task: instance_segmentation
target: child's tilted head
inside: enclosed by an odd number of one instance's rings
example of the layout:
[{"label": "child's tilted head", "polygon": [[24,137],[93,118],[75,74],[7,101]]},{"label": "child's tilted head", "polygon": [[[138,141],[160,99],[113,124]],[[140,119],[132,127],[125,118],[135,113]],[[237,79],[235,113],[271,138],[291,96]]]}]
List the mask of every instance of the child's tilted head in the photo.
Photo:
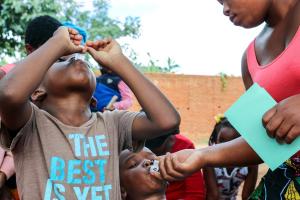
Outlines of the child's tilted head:
[{"label": "child's tilted head", "polygon": [[[45,76],[40,86],[37,90],[41,92],[35,92],[32,97],[33,102],[37,104],[49,97],[56,98],[62,98],[66,97],[71,94],[75,94],[82,95],[88,101],[90,100],[95,89],[96,82],[94,73],[89,69],[88,63],[80,59],[76,59],[74,56],[64,60],[60,59],[51,66]],[[39,96],[33,96],[37,94]]]},{"label": "child's tilted head", "polygon": [[156,155],[147,148],[145,148],[141,151],[136,153],[129,150],[125,150],[121,152],[120,157],[120,166],[119,168],[120,172],[121,186],[123,199],[131,199],[138,194],[142,197],[142,196],[146,197],[152,194],[161,193],[165,193],[166,186],[166,182],[158,179],[151,174],[151,168],[155,163],[157,159]]}]

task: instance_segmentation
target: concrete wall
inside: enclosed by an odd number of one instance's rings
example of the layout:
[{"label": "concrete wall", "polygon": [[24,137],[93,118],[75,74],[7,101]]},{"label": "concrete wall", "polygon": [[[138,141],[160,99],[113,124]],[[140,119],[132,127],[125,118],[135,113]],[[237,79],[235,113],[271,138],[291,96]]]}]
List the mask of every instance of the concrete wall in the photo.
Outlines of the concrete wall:
[{"label": "concrete wall", "polygon": [[[243,83],[240,77],[229,77],[225,80],[226,86],[222,88],[222,82],[220,76],[204,76],[186,75],[164,74],[146,74],[147,77],[153,81],[155,85],[159,87],[175,106],[178,111],[180,112],[182,120],[181,127],[181,133],[189,137],[197,146],[201,145],[205,145],[215,123],[214,116],[219,113],[223,113],[244,91]],[[140,106],[135,99],[134,107],[130,110],[140,110]]]}]

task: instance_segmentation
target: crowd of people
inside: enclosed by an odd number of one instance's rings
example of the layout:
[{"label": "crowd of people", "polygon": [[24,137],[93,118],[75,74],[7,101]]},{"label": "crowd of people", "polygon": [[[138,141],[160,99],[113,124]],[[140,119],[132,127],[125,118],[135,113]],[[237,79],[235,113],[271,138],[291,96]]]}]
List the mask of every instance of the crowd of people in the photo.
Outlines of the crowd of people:
[{"label": "crowd of people", "polygon": [[[86,31],[70,22],[62,23],[50,16],[38,16],[28,23],[25,33],[25,45],[27,57],[15,63],[6,65],[0,68],[0,115],[1,119],[0,138],[0,198],[4,200],[30,199],[69,199],[178,200],[214,199],[233,200],[237,198],[239,187],[243,184],[241,198],[253,200],[267,199],[274,200],[280,199],[295,200],[300,199],[300,151],[273,171],[269,170],[256,187],[259,164],[263,162],[225,117],[218,116],[207,147],[196,150],[191,140],[180,134],[180,115],[172,104],[153,83],[137,70],[123,53],[119,44],[113,39],[105,39],[89,42]],[[300,58],[298,54],[300,47],[300,2],[296,0],[218,0],[223,7],[224,15],[228,16],[234,25],[249,28],[265,23],[263,30],[248,46],[242,59],[242,76],[246,90],[255,82],[265,88],[278,103],[263,116],[262,121],[269,136],[278,142],[290,144],[300,135],[300,88],[298,83],[300,78]],[[89,54],[101,69],[102,74],[97,78],[90,68],[90,64],[81,58],[83,54]],[[127,111],[132,104],[133,94],[143,109],[139,112]]]}]

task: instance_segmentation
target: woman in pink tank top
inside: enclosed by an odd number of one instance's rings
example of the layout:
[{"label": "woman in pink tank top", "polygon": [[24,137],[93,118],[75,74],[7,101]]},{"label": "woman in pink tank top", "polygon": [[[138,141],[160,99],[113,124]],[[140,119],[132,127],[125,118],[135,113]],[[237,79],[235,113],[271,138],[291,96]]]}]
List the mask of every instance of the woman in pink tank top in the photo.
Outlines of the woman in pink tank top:
[{"label": "woman in pink tank top", "polygon": [[[242,59],[242,71],[243,81],[247,90],[254,82],[265,88],[278,103],[277,105],[266,113],[262,119],[269,136],[280,142],[290,143],[300,135],[300,49],[300,0],[287,0],[283,1],[277,0],[218,0],[223,6],[223,12],[235,25],[247,28],[255,27],[265,21],[265,26],[259,35],[251,42]],[[256,190],[249,199],[269,199],[273,200],[282,199],[300,199],[300,151],[290,159],[273,172],[269,170],[265,177],[264,177]],[[250,151],[244,155],[247,159],[251,155]],[[250,148],[243,144],[243,148]]]},{"label": "woman in pink tank top", "polygon": [[[276,100],[279,103],[267,112],[266,112],[262,120],[269,136],[275,139],[279,142],[290,143],[300,136],[300,131],[300,20],[300,0],[218,0],[223,6],[223,11],[224,15],[228,16],[234,25],[249,28],[255,27],[265,22],[265,26],[261,32],[247,49],[242,59],[242,74],[246,90],[255,82],[265,88]],[[258,164],[262,162],[258,155],[254,152],[244,139],[240,137],[227,143],[220,144],[197,150],[186,150],[161,158],[160,165],[162,177],[170,181],[185,177],[203,167],[230,166],[245,166]],[[274,171],[269,171],[264,177],[255,191],[249,198],[255,200],[261,199],[274,200],[300,200],[300,151]]]}]

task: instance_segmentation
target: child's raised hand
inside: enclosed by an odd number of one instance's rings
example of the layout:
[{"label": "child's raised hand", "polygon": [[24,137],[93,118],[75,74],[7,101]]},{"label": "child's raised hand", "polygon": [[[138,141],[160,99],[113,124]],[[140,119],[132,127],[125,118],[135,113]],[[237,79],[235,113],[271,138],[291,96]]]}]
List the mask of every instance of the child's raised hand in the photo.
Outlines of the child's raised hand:
[{"label": "child's raised hand", "polygon": [[82,38],[82,36],[75,30],[74,29],[61,26],[54,32],[53,37],[54,38],[58,40],[57,44],[62,46],[63,52],[63,56],[75,53],[83,52],[83,46],[80,46]]},{"label": "child's raised hand", "polygon": [[289,144],[295,140],[296,138],[300,136],[300,95],[295,95],[284,100],[280,102],[271,109],[264,114],[263,119],[263,123],[266,129],[269,136],[276,139],[280,143],[284,142]]},{"label": "child's raised hand", "polygon": [[200,168],[204,167],[204,163],[202,159],[201,153],[203,153],[201,151],[193,149],[186,149],[171,154],[169,153],[168,153],[164,156],[159,157],[159,164],[160,174],[165,180],[170,181],[174,181],[181,180],[191,175],[199,170],[200,170]]},{"label": "child's raised hand", "polygon": [[113,66],[113,62],[118,60],[123,54],[120,46],[116,41],[110,38],[109,39],[105,39],[92,42],[93,41],[87,41],[86,44],[86,49],[93,58],[101,65],[110,69],[112,69],[114,65]]}]

